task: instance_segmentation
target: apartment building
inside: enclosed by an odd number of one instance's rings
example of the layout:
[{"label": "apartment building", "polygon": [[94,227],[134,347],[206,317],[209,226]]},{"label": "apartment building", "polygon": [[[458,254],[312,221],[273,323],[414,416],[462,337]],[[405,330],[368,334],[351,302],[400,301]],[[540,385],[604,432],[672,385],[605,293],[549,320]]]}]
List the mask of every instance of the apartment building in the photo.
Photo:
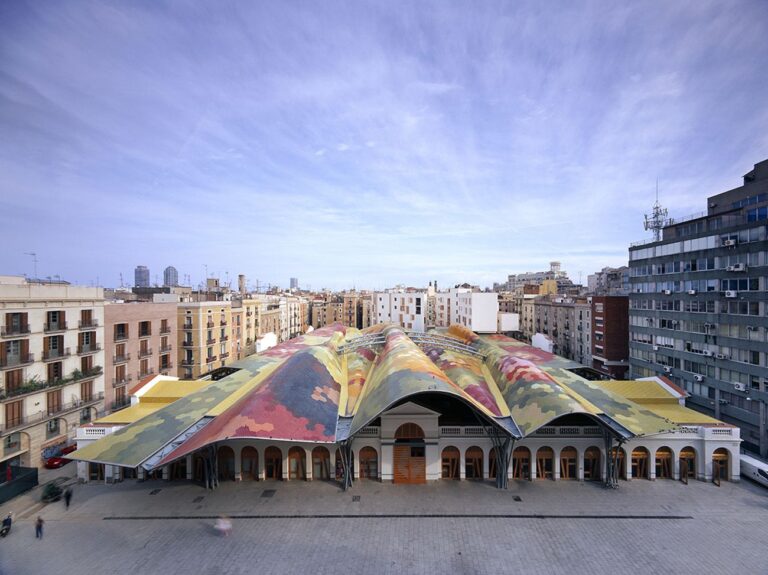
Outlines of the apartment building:
[{"label": "apartment building", "polygon": [[159,374],[176,376],[178,367],[176,359],[177,331],[177,303],[130,302],[126,303],[107,302],[104,307],[105,352],[104,366],[105,370],[105,404],[108,409],[117,410],[129,405],[129,387],[150,375]]},{"label": "apartment building", "polygon": [[590,303],[592,342],[591,351],[593,368],[614,379],[626,379],[629,369],[629,342],[628,338],[629,326],[628,298],[625,294],[614,296],[592,296],[588,299]]},{"label": "apartment building", "polygon": [[231,348],[232,332],[232,310],[230,301],[206,301],[204,302],[185,302],[177,304],[178,338],[178,375],[184,379],[197,379],[206,375],[215,369],[226,366],[233,361]]},{"label": "apartment building", "polygon": [[745,175],[741,186],[707,198],[707,212],[686,218],[665,221],[659,237],[629,247],[631,293],[629,297],[630,363],[632,377],[664,375],[691,394],[686,405],[740,427],[744,447],[768,458],[768,434],[766,427],[768,392],[768,298],[765,293],[768,285],[768,160],[764,160]]},{"label": "apartment building", "polygon": [[19,276],[0,276],[0,401],[3,405],[0,436],[4,442],[0,470],[4,471],[7,466],[41,467],[45,459],[74,437],[76,425],[90,421],[104,409],[104,306],[102,289],[74,286],[64,282],[29,281]]},{"label": "apartment building", "polygon": [[399,289],[382,292],[374,292],[375,312],[375,323],[393,323],[405,329],[424,333],[427,308],[426,304],[427,292],[422,291]]}]

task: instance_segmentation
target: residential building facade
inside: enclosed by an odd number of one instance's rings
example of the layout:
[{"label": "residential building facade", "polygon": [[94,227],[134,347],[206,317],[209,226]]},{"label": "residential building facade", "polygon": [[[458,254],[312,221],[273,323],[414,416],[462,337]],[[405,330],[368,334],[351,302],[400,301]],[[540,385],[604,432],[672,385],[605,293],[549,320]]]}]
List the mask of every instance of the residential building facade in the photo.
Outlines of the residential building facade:
[{"label": "residential building facade", "polygon": [[180,302],[177,307],[178,337],[178,375],[184,379],[197,379],[206,375],[215,369],[225,366],[232,362],[231,344],[232,336],[232,310],[230,301],[206,301],[202,302]]}]

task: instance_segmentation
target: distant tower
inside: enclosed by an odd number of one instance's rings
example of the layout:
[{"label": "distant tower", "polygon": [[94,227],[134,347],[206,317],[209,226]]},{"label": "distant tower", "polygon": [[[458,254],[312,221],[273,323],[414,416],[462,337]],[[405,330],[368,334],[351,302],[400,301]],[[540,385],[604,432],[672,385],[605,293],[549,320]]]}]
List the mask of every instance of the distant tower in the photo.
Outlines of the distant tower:
[{"label": "distant tower", "polygon": [[150,274],[149,270],[146,266],[140,265],[135,268],[135,287],[150,287]]},{"label": "distant tower", "polygon": [[238,290],[241,295],[245,295],[246,291],[247,291],[246,284],[246,276],[243,274],[239,274],[238,277]]},{"label": "distant tower", "polygon": [[164,287],[174,287],[178,286],[178,273],[175,267],[169,265],[164,271]]},{"label": "distant tower", "polygon": [[653,206],[653,210],[651,215],[646,214],[645,217],[644,228],[647,230],[652,230],[654,235],[654,241],[661,241],[661,233],[665,223],[668,214],[667,209],[661,207],[658,200],[658,182],[657,180],[656,189],[656,201]]},{"label": "distant tower", "polygon": [[560,273],[561,269],[561,262],[557,261],[554,261],[550,262],[550,271],[557,276]]},{"label": "distant tower", "polygon": [[290,277],[290,289],[292,290],[296,289],[297,291],[299,288],[299,282],[298,278],[296,278],[292,277],[291,279]]}]

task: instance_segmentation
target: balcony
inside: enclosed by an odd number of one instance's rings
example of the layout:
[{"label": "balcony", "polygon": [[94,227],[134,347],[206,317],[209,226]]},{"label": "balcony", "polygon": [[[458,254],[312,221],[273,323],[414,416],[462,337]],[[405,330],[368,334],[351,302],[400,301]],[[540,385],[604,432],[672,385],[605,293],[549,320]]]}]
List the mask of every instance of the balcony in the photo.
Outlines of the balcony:
[{"label": "balcony", "polygon": [[154,368],[150,368],[145,371],[140,370],[138,375],[139,379],[142,379],[148,376],[153,375],[154,375]]},{"label": "balcony", "polygon": [[124,354],[122,355],[117,355],[113,356],[113,364],[117,364],[124,363],[130,360],[132,355],[128,354]]},{"label": "balcony", "polygon": [[206,358],[205,363],[211,363],[216,361],[218,356],[214,355]]},{"label": "balcony", "polygon": [[164,346],[160,346],[162,347],[159,349],[159,353],[168,353],[172,351],[172,345],[168,345]]},{"label": "balcony", "polygon": [[132,375],[128,375],[120,378],[113,378],[112,381],[112,387],[117,387],[128,384],[132,381]]},{"label": "balcony", "polygon": [[166,363],[168,364],[162,365],[159,367],[160,371],[163,372],[169,370],[173,368],[173,363],[171,362]]},{"label": "balcony", "polygon": [[138,353],[139,358],[143,358],[151,356],[153,352],[151,348],[147,348],[143,349],[140,349]]},{"label": "balcony", "polygon": [[59,322],[52,322],[48,323],[48,322],[44,324],[44,331],[47,333],[62,331],[64,331],[68,329],[66,321],[61,321]]},{"label": "balcony", "polygon": [[51,349],[43,351],[43,361],[51,361],[60,359],[68,357],[71,355],[70,348],[65,348],[63,349]]},{"label": "balcony", "polygon": [[13,326],[12,325],[0,326],[0,337],[6,337],[23,336],[30,333],[30,328],[28,324]]},{"label": "balcony", "polygon": [[208,327],[206,328],[211,328],[215,327],[215,323],[212,321],[208,321],[206,325]]},{"label": "balcony", "polygon": [[220,319],[220,326],[226,326],[228,325],[228,321],[227,323],[226,319],[222,319],[221,321]]},{"label": "balcony", "polygon": [[34,361],[34,354],[24,354],[22,355],[9,355],[5,358],[0,360],[0,369],[4,369],[13,368],[26,365],[32,364]]},{"label": "balcony", "polygon": [[116,333],[114,336],[114,342],[118,342],[123,341],[128,339],[128,335],[127,333],[119,332],[121,333]]},{"label": "balcony", "polygon": [[251,311],[247,311],[246,313],[246,317],[251,317],[253,316],[253,312]]},{"label": "balcony", "polygon": [[183,341],[182,343],[182,347],[185,348],[193,348],[194,346],[194,342],[192,341]]},{"label": "balcony", "polygon": [[182,359],[180,363],[181,363],[181,366],[186,367],[192,367],[196,364],[195,363],[193,358],[189,358],[185,359]]},{"label": "balcony", "polygon": [[212,345],[216,343],[216,339],[209,339],[206,341],[206,345]]},{"label": "balcony", "polygon": [[111,410],[116,411],[124,408],[130,406],[130,397],[127,396],[116,400],[111,403]]},{"label": "balcony", "polygon": [[90,329],[97,328],[99,325],[98,320],[94,319],[88,320],[80,320],[78,323],[78,329]]},{"label": "balcony", "polygon": [[229,336],[227,335],[223,335],[225,336],[221,336],[219,339],[220,342],[225,342],[229,340]]},{"label": "balcony", "polygon": [[99,392],[86,399],[80,399],[64,404],[60,404],[56,406],[57,411],[51,414],[43,411],[35,414],[19,418],[6,422],[2,427],[3,431],[35,425],[46,421],[57,415],[82,409],[103,400],[104,396],[104,392]]},{"label": "balcony", "polygon": [[168,326],[161,326],[160,331],[159,330],[160,335],[166,335],[171,333],[171,328]]},{"label": "balcony", "polygon": [[140,332],[138,337],[141,338],[146,338],[151,337],[152,334],[151,331],[142,331],[144,332]]},{"label": "balcony", "polygon": [[186,323],[182,325],[182,329],[185,330],[190,330],[194,329],[194,327],[192,323]]},{"label": "balcony", "polygon": [[101,345],[97,343],[90,344],[79,345],[77,348],[77,355],[85,355],[101,351]]},{"label": "balcony", "polygon": [[222,361],[223,360],[229,357],[230,353],[228,352],[223,352],[225,353],[221,353],[219,357]]}]

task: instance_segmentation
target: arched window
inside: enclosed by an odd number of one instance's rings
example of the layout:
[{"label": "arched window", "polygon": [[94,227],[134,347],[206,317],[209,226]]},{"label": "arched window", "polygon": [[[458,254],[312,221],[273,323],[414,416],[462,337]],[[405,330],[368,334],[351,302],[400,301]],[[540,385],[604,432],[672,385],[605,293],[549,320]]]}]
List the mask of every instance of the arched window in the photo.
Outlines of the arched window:
[{"label": "arched window", "polygon": [[360,468],[359,469],[359,477],[362,479],[367,479],[378,480],[378,455],[376,450],[373,447],[367,446],[360,450],[359,461]]},{"label": "arched window", "polygon": [[233,449],[228,446],[220,446],[217,453],[218,461],[218,474],[220,482],[228,480],[233,481],[235,478],[235,473],[234,469],[235,457]]},{"label": "arched window", "polygon": [[729,452],[724,448],[717,448],[712,455],[713,481],[719,485],[721,480],[729,481]]},{"label": "arched window", "polygon": [[395,440],[423,440],[425,436],[423,429],[418,425],[414,423],[405,423],[398,427],[395,433]]},{"label": "arched window", "polygon": [[601,469],[600,465],[601,461],[601,453],[599,448],[593,446],[588,448],[585,452],[584,457],[584,479],[588,481],[598,481],[601,477]]},{"label": "arched window", "polygon": [[632,477],[637,478],[649,479],[649,467],[648,463],[649,459],[649,454],[647,449],[643,447],[635,447],[631,453]]},{"label": "arched window", "polygon": [[259,472],[258,461],[259,458],[257,449],[251,446],[245,446],[241,452],[241,475],[243,480],[257,480]]},{"label": "arched window", "polygon": [[577,461],[578,457],[576,449],[572,447],[566,447],[561,450],[560,459],[560,479],[573,480],[577,479]]},{"label": "arched window", "polygon": [[450,446],[443,449],[441,457],[442,467],[442,479],[460,479],[460,452],[456,447]]},{"label": "arched window", "polygon": [[330,480],[330,454],[327,448],[323,446],[317,446],[312,451],[312,461],[313,479],[320,480]]},{"label": "arched window", "polygon": [[466,450],[465,457],[465,475],[466,479],[483,480],[483,451],[480,447],[472,446]]},{"label": "arched window", "polygon": [[289,456],[289,479],[291,480],[295,479],[306,480],[306,454],[304,449],[300,447],[294,446],[289,449],[288,458]]},{"label": "arched window", "polygon": [[530,460],[531,456],[530,451],[527,447],[516,447],[513,453],[513,479],[519,479],[530,480]]},{"label": "arched window", "polygon": [[553,464],[554,458],[554,453],[551,447],[540,447],[537,452],[537,479],[554,479],[554,468]]},{"label": "arched window", "polygon": [[265,452],[265,473],[266,479],[278,480],[282,480],[282,461],[283,457],[280,448],[273,446],[269,446]]},{"label": "arched window", "polygon": [[690,478],[696,478],[696,453],[693,447],[687,446],[681,450],[679,459],[680,479],[685,482]]},{"label": "arched window", "polygon": [[673,475],[672,465],[673,459],[673,453],[669,447],[661,447],[656,451],[655,458],[655,471],[657,479],[672,479]]}]

